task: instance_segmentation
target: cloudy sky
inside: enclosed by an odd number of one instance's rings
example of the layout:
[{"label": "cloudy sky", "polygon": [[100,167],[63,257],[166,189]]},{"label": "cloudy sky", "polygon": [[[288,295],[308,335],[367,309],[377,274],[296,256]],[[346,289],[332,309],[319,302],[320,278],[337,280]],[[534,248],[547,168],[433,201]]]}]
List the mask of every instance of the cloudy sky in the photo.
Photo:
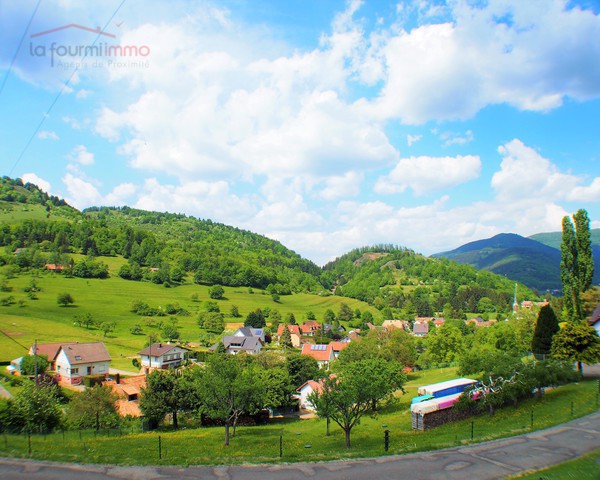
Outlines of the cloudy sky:
[{"label": "cloudy sky", "polygon": [[586,207],[595,227],[600,227],[600,1],[580,0],[356,1],[333,0],[234,0],[212,1],[108,0],[93,3],[71,0],[0,0],[0,173],[25,179],[81,208],[97,205],[127,205],[144,209],[184,213],[252,230],[276,239],[320,265],[358,246],[392,242],[428,255],[502,232],[525,234],[560,230],[561,217]]}]

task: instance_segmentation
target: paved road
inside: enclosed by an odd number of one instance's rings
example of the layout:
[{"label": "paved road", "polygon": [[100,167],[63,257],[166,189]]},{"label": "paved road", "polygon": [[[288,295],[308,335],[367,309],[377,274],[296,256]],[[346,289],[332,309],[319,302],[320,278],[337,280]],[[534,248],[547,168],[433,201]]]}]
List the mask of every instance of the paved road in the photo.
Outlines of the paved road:
[{"label": "paved road", "polygon": [[103,480],[111,479],[136,480],[172,480],[177,479],[194,480],[282,480],[316,478],[320,480],[362,480],[366,479],[389,480],[407,479],[416,480],[454,480],[475,479],[480,480],[497,479],[526,470],[543,468],[575,458],[600,447],[600,412],[548,429],[520,436],[468,446],[451,448],[427,453],[337,462],[286,464],[282,465],[198,467],[122,467],[103,465],[75,465],[0,458],[0,478],[7,480]]}]

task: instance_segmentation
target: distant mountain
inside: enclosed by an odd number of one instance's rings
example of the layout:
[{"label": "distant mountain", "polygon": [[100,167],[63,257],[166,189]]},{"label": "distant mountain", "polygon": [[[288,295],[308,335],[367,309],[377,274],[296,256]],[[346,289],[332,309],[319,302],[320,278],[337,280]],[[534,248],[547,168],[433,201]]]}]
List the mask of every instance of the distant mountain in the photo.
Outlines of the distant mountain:
[{"label": "distant mountain", "polygon": [[[435,254],[434,257],[442,257],[451,259],[460,263],[472,265],[476,268],[500,274],[538,290],[561,290],[560,271],[560,263],[561,259],[560,246],[562,236],[561,232],[537,234],[527,238],[514,234],[500,234],[491,238],[468,243],[452,251]],[[593,229],[592,234],[593,250],[596,268],[595,269],[594,283],[600,283],[600,229]]]},{"label": "distant mountain", "polygon": [[468,243],[451,251],[435,254],[434,257],[442,257],[454,260],[459,263],[471,265],[478,269],[490,271],[505,276],[510,279],[521,282],[530,287],[541,291],[546,290],[555,290],[561,288],[560,275],[560,265],[561,255],[559,250],[532,239],[526,238],[516,234],[500,234],[491,238]]}]

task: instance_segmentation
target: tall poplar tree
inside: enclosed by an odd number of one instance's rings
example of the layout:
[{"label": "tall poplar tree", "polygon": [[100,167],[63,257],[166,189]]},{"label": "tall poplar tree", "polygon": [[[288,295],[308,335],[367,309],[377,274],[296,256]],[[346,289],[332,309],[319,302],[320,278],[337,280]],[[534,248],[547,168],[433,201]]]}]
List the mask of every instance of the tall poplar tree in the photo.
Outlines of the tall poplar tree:
[{"label": "tall poplar tree", "polygon": [[562,223],[561,264],[561,280],[563,288],[563,300],[565,317],[571,321],[583,321],[583,314],[580,295],[591,286],[594,269],[590,235],[590,221],[586,210],[580,208],[573,217],[575,224],[571,221],[571,217],[565,216]]}]

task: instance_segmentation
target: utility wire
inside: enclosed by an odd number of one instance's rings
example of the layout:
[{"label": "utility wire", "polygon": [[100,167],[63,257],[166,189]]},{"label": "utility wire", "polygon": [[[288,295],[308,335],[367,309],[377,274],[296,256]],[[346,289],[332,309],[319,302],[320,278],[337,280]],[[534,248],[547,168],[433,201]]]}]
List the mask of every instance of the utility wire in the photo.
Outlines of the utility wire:
[{"label": "utility wire", "polygon": [[[44,114],[34,131],[21,151],[15,162],[10,170],[8,175],[11,176],[13,172],[28,149],[48,117],[50,113],[68,86],[79,69],[79,64],[78,64],[53,100],[49,107]],[[127,0],[122,0],[103,27],[98,33],[95,39],[89,46],[94,47],[101,35],[103,34],[110,23]],[[81,63],[87,58],[88,54],[86,53],[83,57]],[[85,48],[85,52],[93,50]]]},{"label": "utility wire", "polygon": [[12,58],[8,69],[0,86],[0,96],[7,82],[7,80],[12,70],[15,61],[21,48],[27,33],[37,12],[39,7],[41,3],[41,0],[38,1],[24,31],[17,48]]},{"label": "utility wire", "polygon": [[0,329],[0,333],[5,336],[18,345],[28,351],[29,351],[29,347],[27,347],[23,345],[19,342],[3,331],[1,330]]}]

